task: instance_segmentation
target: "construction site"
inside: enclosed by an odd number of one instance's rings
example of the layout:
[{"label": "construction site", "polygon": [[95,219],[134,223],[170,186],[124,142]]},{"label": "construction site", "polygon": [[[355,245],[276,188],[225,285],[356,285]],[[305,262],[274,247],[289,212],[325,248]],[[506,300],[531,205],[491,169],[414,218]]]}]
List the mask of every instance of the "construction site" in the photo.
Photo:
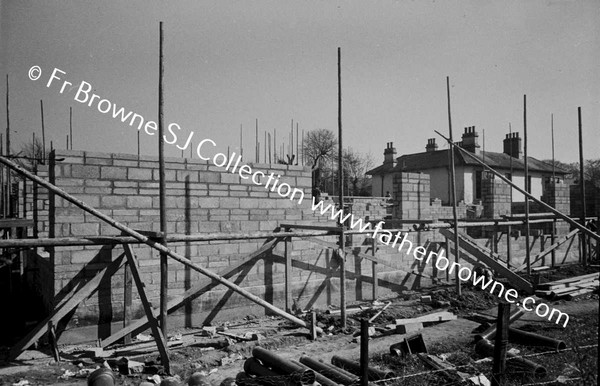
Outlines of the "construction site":
[{"label": "construction site", "polygon": [[[158,43],[158,105],[155,142],[158,156],[140,153],[140,132],[149,134],[149,123],[140,116],[137,154],[90,151],[94,145],[73,149],[72,127],[65,146],[45,143],[43,103],[40,103],[43,147],[33,158],[11,150],[9,79],[6,86],[7,133],[0,140],[0,304],[5,312],[0,324],[0,385],[316,385],[596,385],[598,381],[598,342],[600,257],[600,187],[585,177],[581,109],[571,127],[577,128],[579,167],[577,175],[528,155],[527,96],[522,98],[523,132],[507,131],[503,143],[486,150],[477,127],[453,128],[450,78],[444,86],[448,128],[432,130],[426,144],[410,154],[398,154],[393,142],[386,142],[381,165],[367,171],[371,195],[355,195],[343,159],[345,131],[342,92],[342,48],[337,48],[337,124],[330,189],[319,170],[306,159],[305,136],[292,121],[289,142],[280,147],[270,133],[247,130],[256,147],[242,150],[241,127],[239,152],[204,157],[204,151],[217,143],[198,131],[188,154],[165,156],[165,147],[174,146],[167,138],[164,105],[163,26],[160,22]],[[98,112],[110,101],[95,94]]]}]

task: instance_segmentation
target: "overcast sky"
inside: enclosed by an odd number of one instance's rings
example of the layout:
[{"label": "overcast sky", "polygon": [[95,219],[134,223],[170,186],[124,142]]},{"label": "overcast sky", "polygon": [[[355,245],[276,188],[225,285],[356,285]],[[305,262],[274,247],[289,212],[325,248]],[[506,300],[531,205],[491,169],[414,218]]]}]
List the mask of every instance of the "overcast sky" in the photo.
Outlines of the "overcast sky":
[{"label": "overcast sky", "polygon": [[[337,132],[337,47],[341,47],[344,145],[372,155],[379,165],[387,142],[394,142],[399,155],[423,151],[428,138],[437,137],[433,130],[448,131],[445,77],[450,76],[454,133],[458,137],[466,126],[476,126],[481,138],[484,129],[486,150],[502,152],[502,140],[509,129],[523,133],[523,94],[527,94],[530,155],[540,159],[551,158],[550,117],[553,112],[557,159],[567,162],[577,161],[577,106],[582,106],[586,158],[600,158],[600,1],[553,1],[184,1],[164,3],[140,1],[2,1],[0,10],[2,75],[1,132],[5,127],[5,73],[10,77],[10,119],[13,152],[32,136],[41,134],[40,102],[43,98],[47,138],[57,147],[64,148],[69,125],[69,106],[73,106],[74,149],[136,154],[137,130],[91,107],[73,100],[81,80],[90,83],[101,98],[157,121],[159,20],[164,22],[165,99],[165,124],[176,122],[183,128],[180,137],[195,131],[194,143],[206,137],[215,141],[220,151],[238,151],[240,124],[244,129],[244,150],[248,160],[253,160],[255,119],[259,120],[261,143],[267,130],[277,129],[278,143],[287,143],[292,118],[305,131],[323,127]],[[60,95],[61,81],[45,87],[54,67],[66,72],[60,77],[75,85]],[[141,135],[142,154],[157,154],[157,136]],[[38,81],[29,80],[28,71],[35,64],[43,70]],[[181,156],[181,151],[167,145],[167,156]]]}]

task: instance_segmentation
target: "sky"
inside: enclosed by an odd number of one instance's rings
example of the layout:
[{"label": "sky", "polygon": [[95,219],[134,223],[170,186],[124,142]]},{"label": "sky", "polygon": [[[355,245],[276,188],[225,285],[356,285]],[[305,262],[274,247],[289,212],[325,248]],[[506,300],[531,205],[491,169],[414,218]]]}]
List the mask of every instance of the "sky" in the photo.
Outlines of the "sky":
[{"label": "sky", "polygon": [[[264,142],[264,132],[276,130],[278,148],[288,141],[292,118],[301,131],[327,128],[337,133],[338,106],[337,83],[337,48],[341,48],[343,146],[372,156],[376,165],[382,162],[386,142],[393,142],[399,155],[424,151],[428,138],[435,138],[441,149],[443,140],[433,130],[448,134],[446,76],[450,78],[452,126],[457,140],[466,126],[475,126],[488,151],[502,151],[502,141],[510,127],[523,135],[523,98],[527,94],[527,123],[530,155],[539,159],[551,159],[551,113],[554,117],[555,158],[564,162],[578,161],[577,107],[581,107],[585,158],[600,158],[600,4],[597,0],[465,1],[180,1],[176,2],[118,1],[2,1],[0,5],[0,44],[2,73],[0,115],[0,132],[6,133],[5,78],[8,73],[12,153],[41,132],[40,99],[44,105],[44,120],[47,142],[64,149],[69,131],[69,106],[73,109],[73,149],[136,154],[138,125],[132,126],[97,110],[99,99],[107,99],[102,108],[113,105],[142,115],[146,121],[158,119],[159,21],[164,23],[164,122],[179,124],[178,142],[166,146],[166,155],[181,158],[180,146],[192,131],[195,146],[202,139],[211,139],[217,146],[204,152],[239,152],[241,126],[245,159],[254,160],[255,123],[258,118],[260,142]],[[89,106],[74,99],[82,80],[89,83],[99,98]],[[141,132],[141,154],[157,155],[158,136]],[[35,65],[41,69],[39,80],[31,80],[28,72]],[[46,87],[54,68],[63,71],[51,84]],[[64,79],[72,83],[60,93]]]}]

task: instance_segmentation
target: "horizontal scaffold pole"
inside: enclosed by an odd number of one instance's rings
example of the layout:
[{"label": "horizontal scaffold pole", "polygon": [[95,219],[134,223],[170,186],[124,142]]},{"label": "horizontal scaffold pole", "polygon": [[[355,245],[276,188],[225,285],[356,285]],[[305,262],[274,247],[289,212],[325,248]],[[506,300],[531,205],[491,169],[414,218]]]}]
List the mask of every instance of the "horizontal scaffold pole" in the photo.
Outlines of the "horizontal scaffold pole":
[{"label": "horizontal scaffold pole", "polygon": [[[87,204],[45,180],[35,175],[4,157],[0,155],[0,162],[20,174],[44,187],[80,208],[143,243],[157,250],[166,254],[175,260],[222,284],[235,292],[294,323],[306,328],[311,328],[305,321],[278,308],[257,296],[251,293],[232,282],[194,263],[187,258],[173,251],[167,247],[120,223],[109,216],[91,207]],[[322,329],[318,327],[318,332],[322,334]]]},{"label": "horizontal scaffold pole", "polygon": [[[92,237],[73,237],[51,238],[23,239],[14,239],[0,240],[0,248],[15,248],[20,247],[27,248],[51,246],[74,246],[107,245],[136,244],[144,243],[134,237],[128,236],[94,236]],[[321,236],[336,235],[327,231],[320,231],[318,232],[267,232],[245,233],[233,233],[229,234],[221,233],[200,234],[186,235],[170,235],[165,239],[169,243],[206,242],[213,241],[228,241],[260,239],[298,237]]]}]

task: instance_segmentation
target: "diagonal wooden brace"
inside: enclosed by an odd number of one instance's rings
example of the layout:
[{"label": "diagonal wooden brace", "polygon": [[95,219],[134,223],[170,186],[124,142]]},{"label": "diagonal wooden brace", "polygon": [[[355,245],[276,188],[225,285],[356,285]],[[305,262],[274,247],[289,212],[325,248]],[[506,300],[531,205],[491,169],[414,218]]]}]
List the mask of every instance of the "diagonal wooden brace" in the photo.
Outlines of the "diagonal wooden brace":
[{"label": "diagonal wooden brace", "polygon": [[161,361],[167,374],[170,374],[170,363],[165,338],[162,331],[159,327],[157,318],[154,315],[152,307],[147,297],[142,280],[139,273],[137,260],[133,253],[131,245],[125,244],[123,246],[130,270],[138,291],[138,293],[150,325],[151,330],[158,349],[161,356]]},{"label": "diagonal wooden brace", "polygon": [[52,314],[42,321],[26,336],[14,346],[10,349],[9,358],[14,360],[25,350],[46,333],[50,322],[56,326],[60,320],[73,310],[83,301],[93,294],[104,279],[113,276],[124,264],[124,255],[122,254],[114,261],[95,275],[94,277],[82,286],[73,290],[66,296],[67,300],[60,303],[55,309]]},{"label": "diagonal wooden brace", "polygon": [[[191,288],[186,291],[180,296],[168,302],[168,313],[172,313],[185,304],[188,299],[192,298],[198,294],[209,290],[219,284],[208,278],[203,278]],[[149,324],[147,318],[140,318],[126,327],[116,332],[100,342],[100,346],[104,348],[114,343],[129,334],[136,334],[148,328]],[[220,272],[219,275],[225,277],[230,277],[239,271],[242,267],[255,258],[275,246],[281,239],[275,239],[267,242],[258,249],[247,256],[240,262],[233,267],[229,267]]]}]

